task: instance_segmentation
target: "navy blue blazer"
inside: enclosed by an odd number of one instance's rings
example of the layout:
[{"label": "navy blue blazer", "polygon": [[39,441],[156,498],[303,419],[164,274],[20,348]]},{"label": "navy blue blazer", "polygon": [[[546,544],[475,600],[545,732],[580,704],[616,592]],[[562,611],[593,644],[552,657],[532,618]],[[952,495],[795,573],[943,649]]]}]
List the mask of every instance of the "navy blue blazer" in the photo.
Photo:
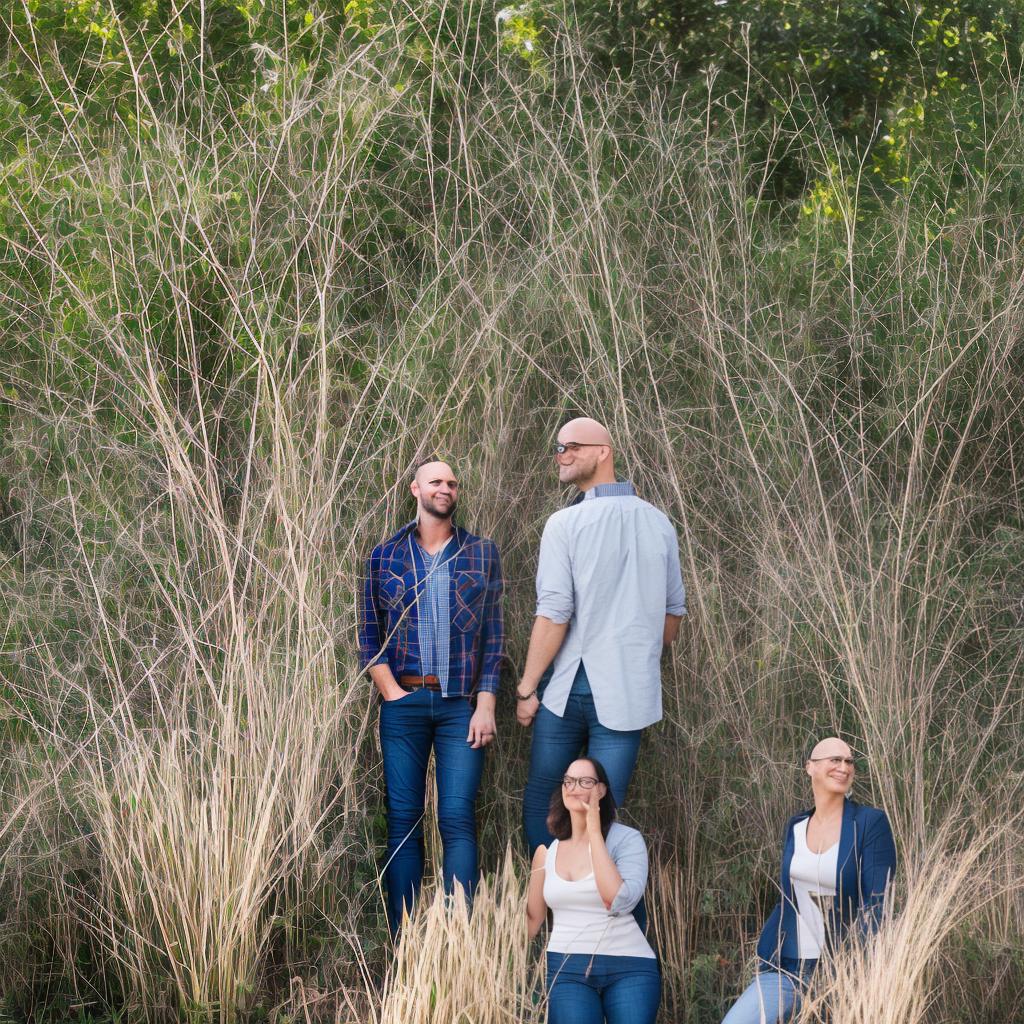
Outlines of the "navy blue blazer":
[{"label": "navy blue blazer", "polygon": [[[884,811],[847,800],[844,807],[839,844],[836,885],[837,895],[827,915],[826,930],[831,944],[839,943],[853,924],[868,930],[876,929],[881,919],[887,885],[895,877],[896,851],[891,827]],[[757,949],[758,960],[773,966],[779,966],[780,958],[799,959],[795,896],[790,877],[790,867],[795,849],[794,826],[813,814],[809,809],[791,818],[784,833],[781,872],[781,898],[762,930]]]}]

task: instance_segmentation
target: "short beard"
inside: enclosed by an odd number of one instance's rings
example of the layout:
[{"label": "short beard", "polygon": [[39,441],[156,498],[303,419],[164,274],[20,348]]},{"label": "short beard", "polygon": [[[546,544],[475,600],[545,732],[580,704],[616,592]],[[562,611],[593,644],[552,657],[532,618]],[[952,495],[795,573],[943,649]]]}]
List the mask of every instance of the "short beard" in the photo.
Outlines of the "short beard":
[{"label": "short beard", "polygon": [[421,498],[421,505],[423,510],[438,519],[445,520],[451,520],[457,508],[457,502],[453,501],[450,505],[447,510],[441,511],[432,503]]},{"label": "short beard", "polygon": [[596,463],[590,467],[588,472],[578,463],[570,467],[576,472],[562,483],[580,486],[581,482],[584,484],[588,481],[595,475],[597,467]]}]

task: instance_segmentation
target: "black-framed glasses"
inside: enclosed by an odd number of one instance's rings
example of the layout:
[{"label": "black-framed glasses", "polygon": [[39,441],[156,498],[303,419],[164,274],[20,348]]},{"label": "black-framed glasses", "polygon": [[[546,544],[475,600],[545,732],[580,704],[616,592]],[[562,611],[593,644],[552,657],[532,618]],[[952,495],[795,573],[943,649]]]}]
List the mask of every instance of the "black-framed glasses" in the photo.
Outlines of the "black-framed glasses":
[{"label": "black-framed glasses", "polygon": [[554,454],[561,455],[567,452],[572,453],[583,447],[602,447],[609,446],[599,443],[568,442],[568,443],[555,442],[553,445]]},{"label": "black-framed glasses", "polygon": [[812,762],[828,762],[831,768],[837,768],[844,765],[851,769],[856,769],[858,765],[856,759],[851,757],[828,756],[830,757],[808,758]]},{"label": "black-framed glasses", "polygon": [[563,788],[571,790],[577,786],[583,790],[590,790],[597,784],[599,780],[593,777],[573,777],[568,775],[563,777],[562,782]]}]

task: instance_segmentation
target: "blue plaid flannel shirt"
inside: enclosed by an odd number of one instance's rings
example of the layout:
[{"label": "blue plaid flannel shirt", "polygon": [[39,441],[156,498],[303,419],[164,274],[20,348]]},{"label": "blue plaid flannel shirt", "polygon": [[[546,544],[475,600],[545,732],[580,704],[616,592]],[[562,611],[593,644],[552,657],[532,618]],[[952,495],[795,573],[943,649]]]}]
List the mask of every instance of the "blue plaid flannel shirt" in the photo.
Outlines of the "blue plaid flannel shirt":
[{"label": "blue plaid flannel shirt", "polygon": [[[503,579],[498,548],[491,539],[478,537],[455,525],[455,544],[449,561],[450,579],[449,590],[450,632],[448,686],[445,696],[466,696],[478,691],[496,693],[505,652],[502,610]],[[423,573],[417,573],[412,535],[417,523],[411,522],[373,550],[367,564],[360,602],[359,631],[360,658],[363,669],[386,661],[396,678],[409,673],[406,665],[418,667],[417,604],[424,587]]]}]

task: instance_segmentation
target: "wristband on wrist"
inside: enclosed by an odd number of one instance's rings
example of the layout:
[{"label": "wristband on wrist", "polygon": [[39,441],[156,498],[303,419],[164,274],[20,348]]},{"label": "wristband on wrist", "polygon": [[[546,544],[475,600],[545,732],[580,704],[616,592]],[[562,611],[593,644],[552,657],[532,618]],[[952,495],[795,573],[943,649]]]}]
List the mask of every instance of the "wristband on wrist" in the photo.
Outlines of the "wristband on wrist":
[{"label": "wristband on wrist", "polygon": [[527,700],[533,697],[537,692],[537,688],[535,688],[529,692],[525,694],[516,693],[516,701],[522,701]]}]

